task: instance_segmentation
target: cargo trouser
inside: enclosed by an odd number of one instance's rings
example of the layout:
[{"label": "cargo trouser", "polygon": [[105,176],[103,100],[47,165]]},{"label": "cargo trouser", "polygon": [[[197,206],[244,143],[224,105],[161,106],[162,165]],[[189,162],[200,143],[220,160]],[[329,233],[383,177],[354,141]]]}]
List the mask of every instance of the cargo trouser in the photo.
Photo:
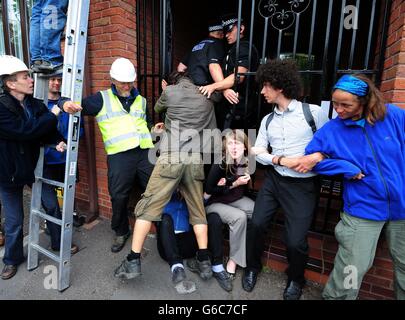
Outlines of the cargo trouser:
[{"label": "cargo trouser", "polygon": [[335,226],[335,236],[339,244],[339,248],[334,261],[334,267],[331,273],[322,295],[324,299],[339,299],[352,300],[356,299],[364,276],[371,267],[374,259],[379,237],[384,225],[386,225],[386,237],[394,266],[394,286],[396,298],[405,301],[405,220],[393,221],[376,221],[363,219],[351,216],[346,213],[342,213],[340,222]]},{"label": "cargo trouser", "polygon": [[200,153],[188,154],[173,152],[162,154],[158,159],[148,183],[146,190],[137,204],[135,209],[135,213],[138,219],[150,221],[161,221],[162,211],[165,206],[169,201],[174,191],[178,188],[185,200],[189,211],[190,221],[190,225],[203,224],[207,224],[205,211],[203,203],[203,188],[202,183],[204,179],[204,170]]}]

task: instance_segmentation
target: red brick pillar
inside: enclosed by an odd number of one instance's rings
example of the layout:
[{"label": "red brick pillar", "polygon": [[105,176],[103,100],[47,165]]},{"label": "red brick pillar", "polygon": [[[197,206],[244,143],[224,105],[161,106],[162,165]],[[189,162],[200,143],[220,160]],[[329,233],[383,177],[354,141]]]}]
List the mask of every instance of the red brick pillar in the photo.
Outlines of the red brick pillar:
[{"label": "red brick pillar", "polygon": [[[90,74],[90,84],[92,93],[108,88],[110,84],[109,70],[112,63],[117,57],[124,57],[129,59],[136,65],[136,0],[113,0],[109,1],[97,0],[92,0],[90,4],[90,9],[88,37],[89,66]],[[80,171],[81,177],[81,181],[77,189],[76,197],[81,200],[88,201],[86,190],[88,190],[87,177],[87,173],[85,168],[96,165],[97,169],[98,200],[100,215],[111,218],[111,204],[108,191],[106,155],[100,132],[96,124],[95,134],[96,164],[90,164],[86,163],[85,148],[81,148],[79,157],[80,159],[79,165],[84,169]]]},{"label": "red brick pillar", "polygon": [[401,0],[393,0],[388,32],[387,45],[385,56],[384,70],[382,79],[381,90],[384,94],[385,99],[389,102],[393,103],[405,109],[405,2]]}]

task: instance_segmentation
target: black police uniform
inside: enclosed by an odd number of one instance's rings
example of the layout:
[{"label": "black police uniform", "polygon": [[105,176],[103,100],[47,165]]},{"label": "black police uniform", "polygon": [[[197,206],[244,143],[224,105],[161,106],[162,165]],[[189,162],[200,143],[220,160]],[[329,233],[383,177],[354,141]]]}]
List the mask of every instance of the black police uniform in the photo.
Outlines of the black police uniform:
[{"label": "black police uniform", "polygon": [[[230,104],[225,98],[216,111],[218,127],[222,129],[227,128],[244,128],[246,124],[247,128],[253,128],[256,122],[254,108],[255,81],[254,78],[250,78],[248,92],[248,96],[246,97],[247,76],[244,81],[237,84],[236,88],[232,88],[239,93],[239,103],[235,105]],[[236,42],[231,46],[223,61],[222,67],[223,73],[225,78],[234,73],[236,67],[241,66],[252,72],[256,71],[258,66],[258,55],[257,50],[253,44],[252,46],[251,59],[251,64],[249,69],[249,41],[242,39],[241,38],[239,48],[239,58],[236,62]],[[245,116],[245,102],[248,98],[248,104],[247,113]]]},{"label": "black police uniform", "polygon": [[187,70],[189,75],[193,81],[195,85],[202,86],[210,84],[214,82],[209,71],[209,64],[214,63],[221,64],[225,54],[224,46],[222,40],[213,37],[209,37],[203,40],[192,48],[192,49],[181,62],[187,66]]}]

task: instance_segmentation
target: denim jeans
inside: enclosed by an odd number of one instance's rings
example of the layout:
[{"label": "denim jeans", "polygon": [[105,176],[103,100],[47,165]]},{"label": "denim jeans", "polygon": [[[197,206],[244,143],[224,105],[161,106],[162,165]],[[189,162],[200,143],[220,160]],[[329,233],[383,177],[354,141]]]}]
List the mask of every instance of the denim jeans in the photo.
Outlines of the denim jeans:
[{"label": "denim jeans", "polygon": [[45,60],[57,65],[63,63],[63,57],[61,53],[61,45],[60,40],[66,21],[66,15],[68,3],[68,0],[36,0],[33,5],[30,23],[30,55],[31,63],[36,60]]},{"label": "denim jeans", "polygon": [[4,227],[5,235],[5,252],[3,260],[5,265],[19,265],[24,261],[23,248],[23,221],[24,217],[23,204],[23,185],[17,186],[8,186],[0,185],[0,198],[5,219]]}]

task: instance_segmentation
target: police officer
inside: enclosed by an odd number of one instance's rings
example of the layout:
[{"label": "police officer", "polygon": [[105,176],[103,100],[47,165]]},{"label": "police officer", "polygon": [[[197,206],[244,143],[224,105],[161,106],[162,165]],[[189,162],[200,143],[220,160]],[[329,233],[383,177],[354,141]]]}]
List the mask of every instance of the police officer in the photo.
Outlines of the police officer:
[{"label": "police officer", "polygon": [[[245,97],[247,82],[246,77],[242,76],[235,82],[235,69],[238,68],[238,73],[252,72],[256,71],[258,63],[258,55],[257,50],[253,44],[252,47],[251,58],[249,70],[249,42],[245,37],[246,26],[241,18],[239,55],[239,60],[236,62],[237,49],[236,45],[238,29],[238,17],[234,14],[230,14],[223,17],[222,25],[225,36],[230,47],[222,63],[222,69],[225,79],[200,88],[201,92],[209,97],[216,90],[223,91],[223,94],[226,99],[223,103],[217,106],[216,115],[218,127],[222,129],[231,128],[242,128],[247,124],[250,128],[253,124],[254,119],[253,100],[251,96],[253,90],[251,86],[249,88],[249,97]],[[249,99],[248,111],[245,116],[245,99]],[[251,85],[255,83],[251,80]]]},{"label": "police officer", "polygon": [[[112,204],[112,217],[111,226],[115,233],[111,249],[112,253],[121,251],[130,235],[127,206],[131,191],[136,179],[141,189],[145,189],[154,166],[148,161],[148,150],[154,146],[149,129],[152,125],[146,106],[146,99],[140,95],[134,84],[136,77],[135,67],[130,60],[123,58],[117,58],[111,66],[110,73],[112,83],[110,88],[99,92],[84,99],[82,103],[82,114],[95,116],[99,126],[107,155],[108,179],[108,187]],[[73,107],[64,111],[74,113],[81,110]]]},{"label": "police officer", "polygon": [[179,64],[176,71],[182,72],[187,71],[196,86],[204,86],[219,81],[223,80],[223,75],[221,67],[221,64],[225,54],[224,45],[222,39],[224,38],[222,22],[218,20],[212,20],[208,26],[208,37],[197,44],[192,49]]}]

